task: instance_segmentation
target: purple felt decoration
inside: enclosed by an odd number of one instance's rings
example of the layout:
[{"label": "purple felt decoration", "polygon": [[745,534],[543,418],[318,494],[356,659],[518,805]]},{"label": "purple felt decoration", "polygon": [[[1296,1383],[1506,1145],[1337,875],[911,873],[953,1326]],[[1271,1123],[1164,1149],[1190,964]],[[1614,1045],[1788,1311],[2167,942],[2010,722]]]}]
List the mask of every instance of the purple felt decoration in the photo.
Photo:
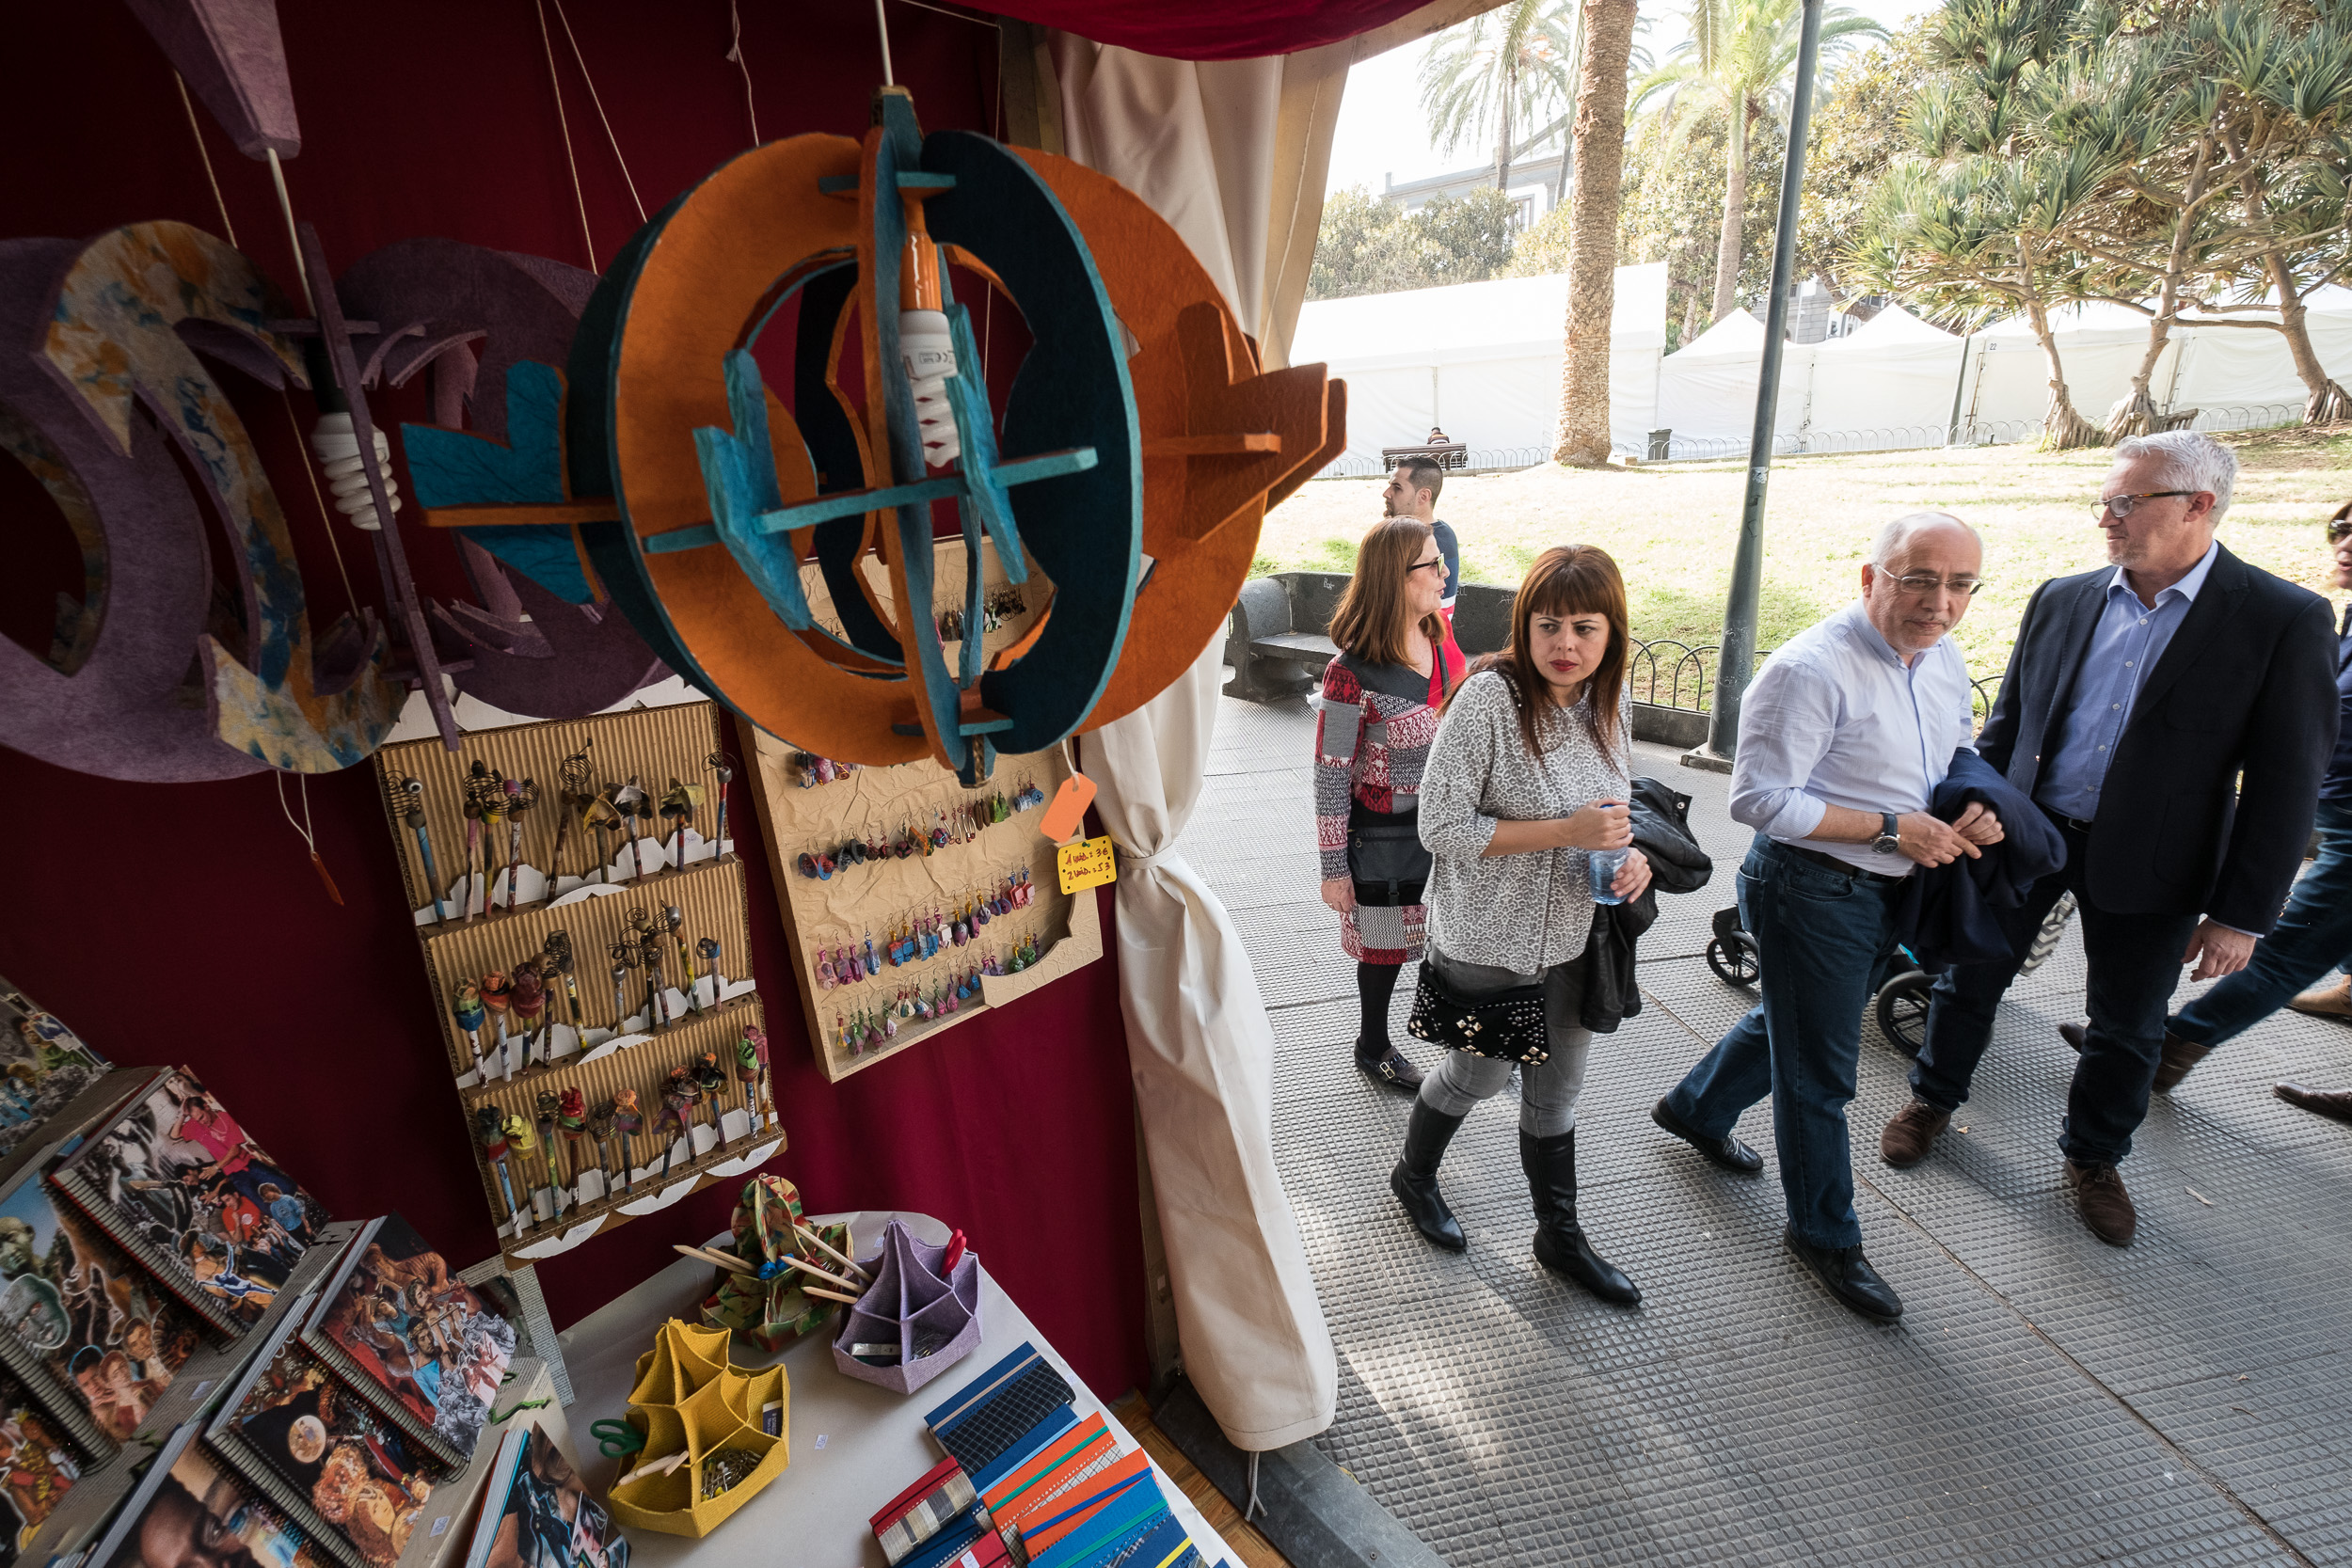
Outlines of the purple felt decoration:
[{"label": "purple felt decoration", "polygon": [[[873,1281],[843,1317],[832,1345],[836,1368],[847,1375],[905,1394],[914,1391],[977,1348],[982,1338],[977,1256],[967,1251],[948,1275],[939,1272],[947,1248],[920,1241],[899,1220],[887,1221],[879,1251],[859,1264]],[[851,1356],[850,1346],[861,1343],[897,1344],[900,1359],[880,1367]],[[933,1343],[932,1353],[918,1357],[914,1353],[918,1343]]]},{"label": "purple felt decoration", "polygon": [[286,160],[299,154],[301,140],[275,0],[127,0],[128,7],[239,150],[252,159],[262,160],[271,150]]},{"label": "purple felt decoration", "polygon": [[[469,407],[472,432],[497,441],[506,439],[506,372],[519,359],[565,364],[578,317],[596,283],[596,275],[556,261],[440,239],[415,239],[385,246],[354,264],[337,282],[337,293],[352,314],[373,319],[392,345],[380,356],[383,376],[397,386],[430,365],[436,423],[456,428]],[[434,625],[453,652],[473,661],[454,677],[460,689],[500,709],[529,717],[569,717],[602,710],[670,673],[610,606],[568,604],[461,539],[461,556],[481,604],[433,605]]]}]

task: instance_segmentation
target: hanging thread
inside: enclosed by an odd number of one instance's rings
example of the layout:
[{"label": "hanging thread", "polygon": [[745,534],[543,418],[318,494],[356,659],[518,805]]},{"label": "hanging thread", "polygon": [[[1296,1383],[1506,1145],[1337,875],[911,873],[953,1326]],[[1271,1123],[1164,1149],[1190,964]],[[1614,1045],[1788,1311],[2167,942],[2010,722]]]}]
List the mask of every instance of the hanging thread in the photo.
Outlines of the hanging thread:
[{"label": "hanging thread", "polygon": [[308,847],[311,863],[318,874],[331,901],[341,907],[344,902],[316,847],[314,833],[310,824],[310,814],[307,795],[307,775],[297,775],[299,791],[305,807],[302,822],[296,823],[283,797],[283,772],[273,768],[273,777],[282,813]]},{"label": "hanging thread", "polygon": [[890,51],[883,0],[874,0],[874,6],[881,50],[883,82],[885,87],[896,86]]},{"label": "hanging thread", "polygon": [[200,125],[183,78],[175,71],[175,81],[191,127],[191,131],[219,214],[227,241],[234,248],[238,245],[232,222],[230,217],[222,190],[201,134]]},{"label": "hanging thread", "polygon": [[568,42],[605,132],[642,224],[647,215],[599,97],[562,4],[562,0],[554,0],[557,16],[566,34]]},{"label": "hanging thread", "polygon": [[306,308],[312,316],[316,316],[316,306],[301,246],[281,163],[275,147],[266,150],[276,195],[285,222],[288,238]]},{"label": "hanging thread", "polygon": [[753,86],[740,40],[740,22],[737,0],[730,0],[731,45],[725,58],[737,64],[743,78],[753,145],[758,145],[760,139],[757,130],[755,105],[753,95]]},{"label": "hanging thread", "polygon": [[551,36],[546,23],[545,7],[540,0],[533,0],[540,29],[559,120],[559,130],[563,140],[588,256],[589,271],[597,271],[596,256],[573,149],[551,43]]}]

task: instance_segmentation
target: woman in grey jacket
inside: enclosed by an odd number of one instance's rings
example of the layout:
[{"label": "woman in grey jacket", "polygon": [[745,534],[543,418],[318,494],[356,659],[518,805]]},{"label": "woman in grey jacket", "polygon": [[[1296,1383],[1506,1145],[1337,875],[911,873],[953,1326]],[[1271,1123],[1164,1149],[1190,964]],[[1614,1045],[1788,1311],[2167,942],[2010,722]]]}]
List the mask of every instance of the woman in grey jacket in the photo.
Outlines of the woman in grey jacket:
[{"label": "woman in grey jacket", "polygon": [[[1435,860],[1426,886],[1426,968],[1465,1002],[1518,987],[1542,986],[1549,1059],[1523,1068],[1519,1147],[1538,1224],[1533,1246],[1537,1261],[1605,1300],[1629,1306],[1642,1299],[1638,1287],[1594,1251],[1577,1221],[1574,1116],[1592,1035],[1580,1022],[1583,973],[1594,906],[1588,850],[1629,850],[1611,890],[1623,898],[1638,897],[1651,879],[1647,862],[1632,845],[1629,815],[1630,718],[1623,691],[1629,640],[1624,586],[1613,560],[1597,547],[1552,547],[1536,560],[1515,597],[1510,651],[1485,658],[1445,708],[1422,779],[1419,832]],[[1468,1241],[1438,1191],[1437,1172],[1446,1148],[1470,1108],[1508,1083],[1512,1062],[1454,1051],[1424,1077],[1391,1185],[1418,1230],[1436,1245],[1460,1251]]]}]

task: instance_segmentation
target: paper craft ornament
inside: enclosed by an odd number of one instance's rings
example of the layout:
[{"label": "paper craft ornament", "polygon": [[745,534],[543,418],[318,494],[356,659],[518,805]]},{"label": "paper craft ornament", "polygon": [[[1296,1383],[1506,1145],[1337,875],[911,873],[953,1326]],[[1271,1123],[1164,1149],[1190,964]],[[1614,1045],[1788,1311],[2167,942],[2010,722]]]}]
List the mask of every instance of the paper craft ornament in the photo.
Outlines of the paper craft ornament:
[{"label": "paper craft ornament", "polygon": [[[782,1366],[749,1371],[727,1363],[727,1331],[669,1320],[660,1330],[653,1348],[639,1358],[626,1418],[645,1440],[638,1468],[616,1483],[607,1497],[613,1516],[622,1526],[700,1538],[724,1521],[788,1465],[788,1383]],[[772,1402],[775,1433],[764,1430],[764,1414]],[[660,1463],[681,1454],[684,1461],[665,1468]]]},{"label": "paper craft ornament", "polygon": [[[873,1281],[846,1317],[832,1344],[835,1364],[845,1374],[905,1394],[920,1387],[977,1348],[982,1339],[977,1258],[954,1242],[942,1246],[919,1241],[903,1223],[894,1219],[886,1223],[878,1253],[859,1264]],[[852,1354],[860,1346],[890,1346],[896,1350],[896,1360]]]},{"label": "paper craft ornament", "polygon": [[[803,1211],[794,1184],[777,1176],[755,1176],[746,1184],[730,1219],[734,1253],[755,1272],[723,1271],[715,1291],[701,1305],[705,1323],[739,1333],[762,1351],[779,1351],[794,1338],[820,1326],[834,1311],[833,1302],[805,1294],[802,1287],[827,1277],[787,1261],[806,1249],[797,1231]],[[815,1231],[827,1245],[845,1250],[850,1243],[848,1226],[831,1225]],[[821,1251],[814,1261],[825,1267]]]}]

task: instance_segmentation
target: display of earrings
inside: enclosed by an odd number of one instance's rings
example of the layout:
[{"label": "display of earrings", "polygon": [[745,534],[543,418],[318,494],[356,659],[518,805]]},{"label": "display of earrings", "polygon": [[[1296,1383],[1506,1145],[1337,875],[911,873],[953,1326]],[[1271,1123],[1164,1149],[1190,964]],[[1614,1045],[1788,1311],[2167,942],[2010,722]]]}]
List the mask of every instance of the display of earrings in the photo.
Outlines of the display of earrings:
[{"label": "display of earrings", "polygon": [[[1001,629],[1007,619],[1025,613],[1026,604],[1019,589],[1007,584],[991,591],[983,599],[983,635],[992,634]],[[940,614],[934,624],[942,642],[958,642],[964,640],[966,633],[963,612],[959,609],[952,609]]]},{"label": "display of earrings", "polygon": [[851,839],[833,847],[802,852],[794,863],[801,877],[828,881],[839,871],[872,862],[930,855],[942,849],[971,843],[982,830],[1042,804],[1046,797],[1031,781],[1025,780],[1011,795],[999,790],[935,812],[928,828],[910,823],[895,837],[881,843]]}]

